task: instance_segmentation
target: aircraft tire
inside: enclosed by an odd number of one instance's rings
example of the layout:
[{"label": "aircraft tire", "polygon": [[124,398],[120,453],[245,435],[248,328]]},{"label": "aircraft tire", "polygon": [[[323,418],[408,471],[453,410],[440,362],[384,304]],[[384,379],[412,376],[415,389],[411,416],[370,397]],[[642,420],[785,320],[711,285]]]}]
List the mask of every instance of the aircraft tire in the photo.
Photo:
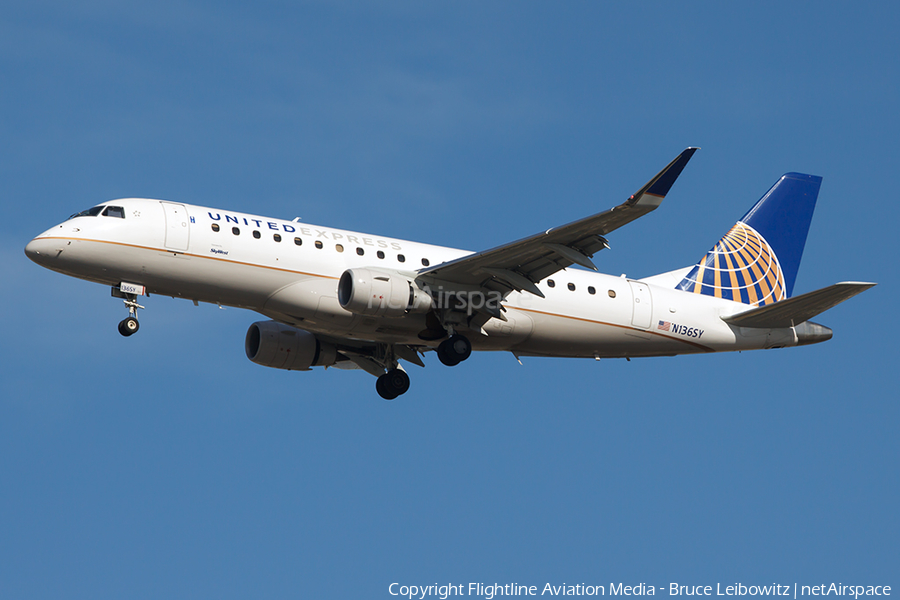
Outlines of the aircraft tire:
[{"label": "aircraft tire", "polygon": [[410,384],[409,376],[402,369],[392,369],[379,377],[376,381],[376,390],[381,397],[387,400],[392,400],[408,391]]},{"label": "aircraft tire", "polygon": [[447,366],[454,366],[467,359],[470,355],[472,350],[470,341],[464,336],[455,334],[440,344],[438,348],[438,356],[440,361]]},{"label": "aircraft tire", "polygon": [[121,321],[118,325],[118,329],[119,333],[123,336],[128,337],[132,335],[138,331],[139,327],[139,322],[133,317],[129,317]]},{"label": "aircraft tire", "polygon": [[410,386],[410,379],[406,372],[398,368],[390,370],[384,375],[386,383],[386,387],[391,390],[396,392],[397,396],[405,394],[408,390]]},{"label": "aircraft tire", "polygon": [[392,394],[386,389],[384,375],[377,377],[375,388],[377,392],[383,399],[388,400],[393,400],[397,396]]},{"label": "aircraft tire", "polygon": [[456,366],[459,362],[449,355],[446,344],[448,342],[446,340],[440,344],[437,349],[437,354],[440,362],[446,366]]}]

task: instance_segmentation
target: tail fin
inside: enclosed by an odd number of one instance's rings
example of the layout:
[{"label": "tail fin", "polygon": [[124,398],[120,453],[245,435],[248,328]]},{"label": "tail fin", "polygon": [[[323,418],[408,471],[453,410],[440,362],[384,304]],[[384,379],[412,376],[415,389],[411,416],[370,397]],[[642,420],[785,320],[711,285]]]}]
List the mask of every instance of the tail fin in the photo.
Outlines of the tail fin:
[{"label": "tail fin", "polygon": [[796,173],[786,173],[699,262],[675,288],[686,291],[718,297],[756,306],[762,306],[790,297],[793,289],[821,182],[821,177]]}]

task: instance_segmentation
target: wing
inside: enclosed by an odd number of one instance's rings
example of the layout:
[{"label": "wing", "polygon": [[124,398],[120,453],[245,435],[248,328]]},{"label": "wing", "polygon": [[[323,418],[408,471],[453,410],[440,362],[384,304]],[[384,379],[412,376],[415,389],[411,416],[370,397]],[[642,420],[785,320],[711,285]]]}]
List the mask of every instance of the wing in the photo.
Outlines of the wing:
[{"label": "wing", "polygon": [[485,251],[473,254],[419,271],[419,275],[426,275],[444,281],[465,285],[479,286],[503,292],[524,291],[543,297],[542,293],[535,284],[548,276],[574,264],[597,270],[590,258],[598,251],[609,247],[604,235],[656,209],[697,149],[692,147],[685,150],[625,202],[611,209],[541,233]]}]

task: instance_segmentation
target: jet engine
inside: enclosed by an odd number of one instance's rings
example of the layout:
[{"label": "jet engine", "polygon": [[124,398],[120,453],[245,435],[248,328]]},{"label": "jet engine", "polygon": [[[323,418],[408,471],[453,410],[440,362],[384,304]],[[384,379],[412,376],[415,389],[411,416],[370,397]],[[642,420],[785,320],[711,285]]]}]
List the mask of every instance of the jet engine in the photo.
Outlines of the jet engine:
[{"label": "jet engine", "polygon": [[314,334],[270,320],[252,323],[248,330],[245,339],[245,351],[248,358],[254,363],[269,367],[291,370],[309,370],[313,366],[333,366],[338,358],[336,346],[319,341]]},{"label": "jet engine", "polygon": [[432,308],[432,298],[428,293],[420,288],[411,278],[395,272],[361,268],[344,270],[338,285],[338,299],[341,306],[347,311],[362,315],[392,317],[401,317],[409,313],[426,313]]}]

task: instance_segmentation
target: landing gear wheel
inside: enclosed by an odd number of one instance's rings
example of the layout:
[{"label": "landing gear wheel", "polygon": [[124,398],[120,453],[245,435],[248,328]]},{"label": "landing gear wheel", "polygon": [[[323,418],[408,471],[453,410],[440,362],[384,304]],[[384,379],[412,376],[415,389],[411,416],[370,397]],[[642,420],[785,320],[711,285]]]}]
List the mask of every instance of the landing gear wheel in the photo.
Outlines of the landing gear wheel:
[{"label": "landing gear wheel", "polygon": [[137,319],[133,317],[129,317],[121,321],[118,325],[118,329],[119,333],[123,336],[128,337],[132,335],[138,331],[139,327],[139,323]]},{"label": "landing gear wheel", "polygon": [[439,359],[445,366],[454,366],[467,359],[471,353],[471,344],[466,337],[455,333],[439,345],[437,351]]},{"label": "landing gear wheel", "polygon": [[385,388],[384,382],[384,375],[377,377],[375,388],[377,392],[383,399],[388,400],[392,400],[397,397],[391,393]]},{"label": "landing gear wheel", "polygon": [[454,360],[454,358],[449,355],[447,351],[446,341],[440,344],[437,349],[437,354],[440,362],[446,366],[456,366],[459,361]]},{"label": "landing gear wheel", "polygon": [[408,376],[402,369],[395,368],[378,377],[376,384],[376,390],[381,397],[387,400],[391,400],[407,392],[411,383]]}]

